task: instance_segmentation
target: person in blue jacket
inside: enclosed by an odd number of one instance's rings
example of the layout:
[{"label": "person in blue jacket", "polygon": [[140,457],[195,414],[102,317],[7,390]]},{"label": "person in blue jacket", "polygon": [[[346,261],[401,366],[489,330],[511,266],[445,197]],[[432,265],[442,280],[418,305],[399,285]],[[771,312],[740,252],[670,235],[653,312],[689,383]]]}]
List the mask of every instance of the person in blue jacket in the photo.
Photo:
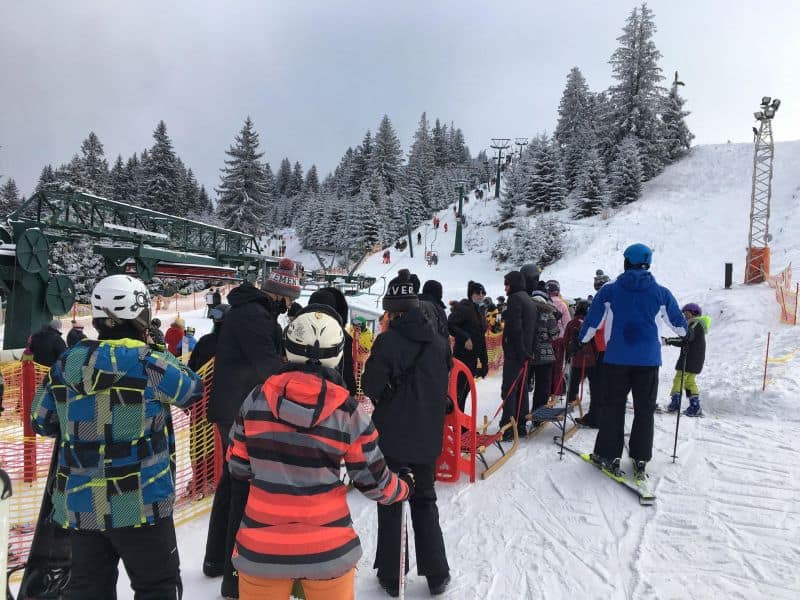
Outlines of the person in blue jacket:
[{"label": "person in blue jacket", "polygon": [[625,410],[628,393],[633,394],[634,416],[629,445],[629,454],[634,464],[634,473],[637,478],[644,477],[646,463],[651,459],[659,368],[661,364],[661,347],[658,320],[663,319],[678,336],[686,336],[687,323],[672,293],[666,288],[658,284],[649,270],[652,260],[652,249],[638,242],[624,250],[624,272],[616,280],[601,287],[593,301],[579,334],[580,343],[588,343],[601,325],[605,322],[606,351],[604,357],[604,371],[606,383],[606,394],[599,408],[598,421],[599,429],[592,457],[595,462],[613,471],[618,471],[624,443]]}]

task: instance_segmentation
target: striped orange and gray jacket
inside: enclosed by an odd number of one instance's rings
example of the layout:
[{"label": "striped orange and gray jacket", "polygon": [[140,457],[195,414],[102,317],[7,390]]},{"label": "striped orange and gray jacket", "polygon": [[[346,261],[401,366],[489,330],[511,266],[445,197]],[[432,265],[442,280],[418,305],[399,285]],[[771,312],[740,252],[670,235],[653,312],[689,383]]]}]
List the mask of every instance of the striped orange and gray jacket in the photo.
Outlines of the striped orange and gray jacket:
[{"label": "striped orange and gray jacket", "polygon": [[388,469],[378,445],[378,435],[370,418],[362,412],[346,388],[304,367],[290,367],[271,377],[245,399],[231,431],[232,443],[229,450],[229,469],[232,477],[250,481],[249,496],[237,536],[233,557],[234,568],[249,575],[269,578],[330,579],[343,575],[355,566],[362,553],[359,539],[353,527],[346,499],[346,487],[339,477],[342,459],[355,488],[369,498],[384,504],[405,500],[408,495],[408,486]]}]

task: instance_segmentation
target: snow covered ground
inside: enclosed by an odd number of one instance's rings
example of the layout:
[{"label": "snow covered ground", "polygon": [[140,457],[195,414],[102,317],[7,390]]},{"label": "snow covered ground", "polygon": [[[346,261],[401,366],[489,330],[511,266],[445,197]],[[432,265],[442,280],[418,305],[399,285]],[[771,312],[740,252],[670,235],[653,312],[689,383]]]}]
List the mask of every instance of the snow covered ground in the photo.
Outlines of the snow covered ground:
[{"label": "snow covered ground", "polygon": [[[544,277],[560,279],[564,296],[575,297],[590,294],[594,269],[601,268],[613,276],[622,269],[621,249],[633,242],[646,242],[655,249],[652,273],[683,302],[699,302],[712,319],[705,370],[699,378],[706,418],[681,420],[676,464],[671,460],[675,417],[656,415],[655,456],[648,469],[658,501],[654,507],[641,507],[634,496],[573,456],[559,457],[551,440],[555,427],[520,443],[520,449],[504,467],[485,481],[438,485],[439,508],[453,581],[444,598],[526,599],[531,598],[745,598],[797,599],[800,595],[800,512],[796,500],[800,493],[799,436],[800,358],[770,368],[767,392],[760,392],[766,336],[773,331],[773,356],[797,349],[799,329],[781,324],[773,292],[764,285],[723,290],[724,262],[734,262],[735,281],[742,281],[748,226],[752,146],[728,144],[696,147],[689,157],[646,185],[642,200],[611,215],[570,223],[566,256],[545,270]],[[486,225],[495,217],[495,203],[472,200],[466,205],[465,256],[450,257],[454,236],[452,209],[440,213],[450,232],[437,231],[438,266],[426,266],[421,246],[414,246],[415,257],[392,250],[392,265],[382,265],[380,253],[367,259],[361,271],[379,277],[374,293],[402,267],[409,267],[424,281],[432,277],[443,283],[445,300],[464,297],[468,278],[482,282],[493,297],[503,294],[502,275],[513,267],[498,268],[487,254],[498,234]],[[771,229],[774,272],[800,256],[800,142],[777,144]],[[180,527],[178,532],[186,598],[218,598],[219,580],[205,579],[201,572],[207,518]],[[375,506],[353,491],[348,498],[364,550],[356,580],[356,596],[363,600],[384,598],[371,567],[376,535]],[[480,414],[493,414],[499,403],[499,375],[479,383]],[[666,402],[678,349],[665,348],[659,400]],[[424,578],[416,575],[413,540],[408,598],[429,597]],[[596,432],[582,429],[571,439],[573,447],[590,450]],[[375,309],[377,295],[354,298],[353,304]],[[120,597],[133,598],[123,577]],[[296,245],[290,240],[288,255],[296,255]],[[304,263],[316,264],[309,254]]]}]

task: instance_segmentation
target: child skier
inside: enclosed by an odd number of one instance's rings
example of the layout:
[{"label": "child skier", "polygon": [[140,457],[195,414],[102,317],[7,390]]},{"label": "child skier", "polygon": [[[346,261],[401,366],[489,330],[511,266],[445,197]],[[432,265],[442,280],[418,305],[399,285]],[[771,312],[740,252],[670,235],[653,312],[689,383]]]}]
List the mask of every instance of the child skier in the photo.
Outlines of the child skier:
[{"label": "child skier", "polygon": [[686,338],[666,338],[666,343],[670,345],[679,346],[681,350],[676,366],[676,372],[671,391],[671,403],[666,411],[673,412],[679,410],[681,399],[681,382],[689,398],[689,406],[683,414],[692,417],[702,416],[699,391],[696,381],[696,376],[701,373],[705,356],[705,336],[710,326],[710,317],[702,314],[700,306],[695,303],[688,303],[681,309],[688,322],[688,332]]}]

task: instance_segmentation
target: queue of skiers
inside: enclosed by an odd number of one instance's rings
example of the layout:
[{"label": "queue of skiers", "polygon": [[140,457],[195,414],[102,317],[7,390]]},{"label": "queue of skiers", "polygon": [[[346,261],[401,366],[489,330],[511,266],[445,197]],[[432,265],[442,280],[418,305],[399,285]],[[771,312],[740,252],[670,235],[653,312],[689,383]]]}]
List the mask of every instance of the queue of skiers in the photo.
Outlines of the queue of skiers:
[{"label": "queue of skiers", "polygon": [[[688,416],[702,415],[696,379],[702,368],[709,321],[696,303],[679,309],[673,295],[651,275],[652,251],[641,243],[625,249],[622,274],[613,281],[599,269],[594,280],[596,296],[568,305],[556,280],[540,281],[541,270],[531,263],[504,275],[505,294],[494,305],[483,284],[470,280],[464,297],[446,313],[442,285],[431,279],[424,284],[405,268],[388,283],[382,302],[385,313],[381,333],[374,341],[359,384],[374,409],[371,417],[358,406],[349,310],[345,296],[335,287],[319,289],[300,307],[300,277],[293,261],[284,257],[259,289],[248,281],[230,291],[227,303],[209,307],[215,328],[196,342],[179,316],[159,344],[154,339],[148,292],[141,282],[124,274],[100,280],[93,293],[92,313],[100,341],[81,339],[52,358],[41,350],[38,357],[54,365],[33,402],[32,420],[37,433],[63,438],[58,473],[68,484],[79,472],[105,491],[103,498],[72,492],[54,495],[54,522],[72,530],[74,597],[100,597],[115,586],[118,564],[122,559],[138,596],[180,598],[179,560],[171,516],[175,492],[169,457],[175,451],[170,405],[186,409],[202,394],[202,383],[194,371],[211,358],[216,359],[207,415],[221,436],[224,464],[213,502],[202,569],[207,577],[220,577],[223,598],[288,598],[295,581],[301,581],[308,598],[353,598],[355,568],[363,551],[348,510],[341,464],[355,488],[377,503],[377,539],[373,564],[379,584],[392,598],[400,595],[401,526],[404,500],[409,503],[418,574],[426,578],[431,595],[443,594],[450,582],[450,570],[436,502],[435,463],[442,450],[445,414],[457,404],[462,410],[469,391],[468,381],[457,382],[457,398],[448,398],[448,379],[454,356],[477,378],[489,375],[486,334],[502,331],[502,426],[514,419],[520,434],[529,433],[526,417],[558,394],[575,403],[582,381],[588,377],[591,403],[580,424],[599,428],[592,459],[610,469],[620,469],[627,395],[632,392],[635,412],[629,447],[637,474],[643,474],[652,453],[653,425],[662,342],[681,346],[669,410],[678,410],[683,389],[689,397]],[[61,333],[55,321],[31,338],[31,349]],[[664,318],[678,337],[660,340],[657,318]],[[76,427],[91,404],[92,428]],[[187,346],[192,352],[187,367],[175,358]],[[290,323],[283,329],[277,319],[291,311]],[[98,376],[80,375],[90,367]],[[121,295],[131,302],[111,301]]]}]

